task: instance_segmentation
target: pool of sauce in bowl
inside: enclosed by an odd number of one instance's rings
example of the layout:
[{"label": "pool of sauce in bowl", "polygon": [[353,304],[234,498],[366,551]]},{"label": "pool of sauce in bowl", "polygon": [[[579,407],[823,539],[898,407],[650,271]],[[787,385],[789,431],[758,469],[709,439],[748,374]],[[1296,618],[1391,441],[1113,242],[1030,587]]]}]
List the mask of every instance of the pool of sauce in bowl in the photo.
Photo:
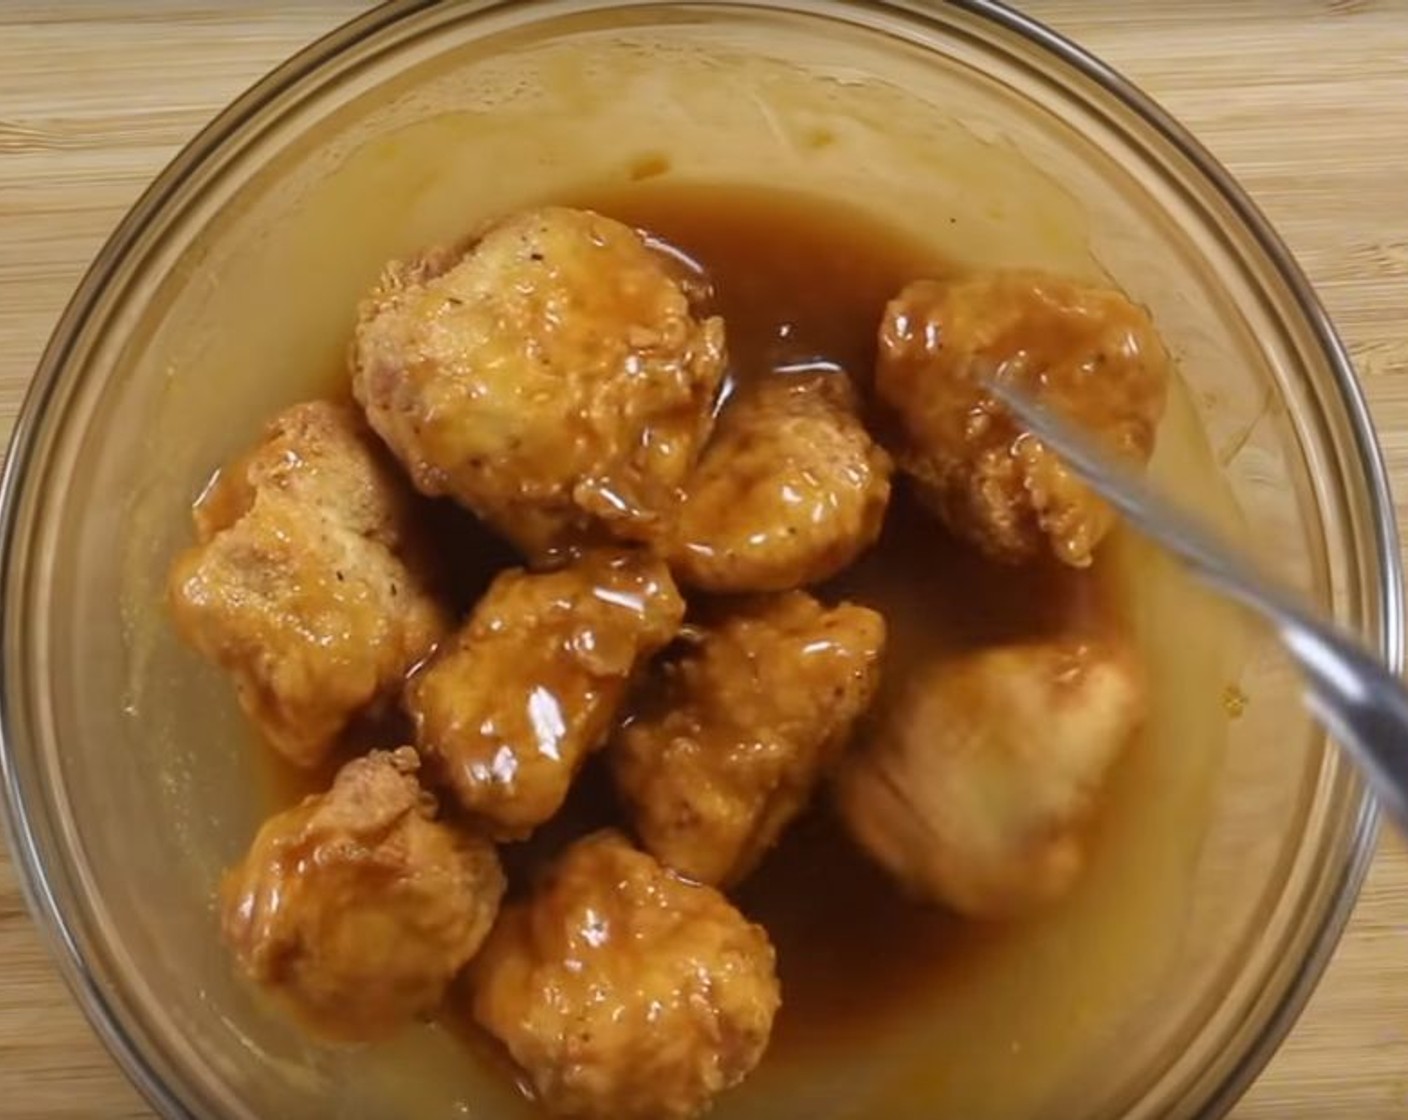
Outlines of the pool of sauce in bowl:
[{"label": "pool of sauce in bowl", "polygon": [[[973,923],[909,900],[853,846],[829,811],[824,792],[734,897],[745,913],[768,929],[777,950],[783,1000],[768,1056],[748,1084],[721,1103],[719,1115],[772,1116],[794,1099],[793,1081],[834,1064],[837,1078],[879,1077],[855,1115],[900,1115],[924,1101],[925,1115],[1006,1116],[1024,1094],[1000,1088],[1020,1067],[1036,1081],[1053,1081],[1057,1065],[1074,1063],[1081,1045],[1076,1035],[1124,998],[1123,987],[1146,980],[1153,964],[1126,949],[1177,909],[1172,880],[1157,898],[1129,888],[1136,873],[1127,841],[1144,807],[1160,796],[1153,764],[1118,767],[1107,801],[1121,810],[1094,823],[1091,873],[1073,905],[1020,922]],[[884,304],[909,281],[955,272],[952,263],[849,208],[801,194],[740,186],[674,184],[664,179],[581,193],[557,201],[592,208],[639,228],[687,274],[709,282],[706,310],[727,320],[730,384],[806,370],[843,371],[868,391]],[[875,549],[817,594],[862,602],[884,612],[890,630],[884,675],[893,687],[915,663],[990,643],[1054,633],[1097,633],[1125,629],[1130,571],[1124,546],[1104,550],[1091,569],[1077,572],[1052,562],[1019,570],[993,565],[953,539],[918,506],[898,477],[885,529]],[[524,891],[542,864],[573,837],[607,824],[625,827],[600,758],[590,760],[561,814],[528,842],[503,849],[513,894]],[[466,606],[510,558],[470,517],[437,503],[436,528],[454,561],[456,599]],[[1064,967],[1093,929],[1121,929],[1109,952],[1129,956],[1128,968],[1102,964],[1080,995],[1039,993],[1052,967]],[[325,786],[332,772],[297,776],[282,768],[272,772],[276,799],[282,801]],[[406,734],[404,725],[360,728],[349,751]],[[470,1050],[493,1069],[507,1068],[488,1039],[470,1038]],[[938,1063],[894,1041],[907,1036],[949,1057]],[[865,1047],[902,1054],[870,1070]],[[1050,1054],[1031,1052],[1055,1038]],[[463,1037],[466,1024],[443,1023]]]}]

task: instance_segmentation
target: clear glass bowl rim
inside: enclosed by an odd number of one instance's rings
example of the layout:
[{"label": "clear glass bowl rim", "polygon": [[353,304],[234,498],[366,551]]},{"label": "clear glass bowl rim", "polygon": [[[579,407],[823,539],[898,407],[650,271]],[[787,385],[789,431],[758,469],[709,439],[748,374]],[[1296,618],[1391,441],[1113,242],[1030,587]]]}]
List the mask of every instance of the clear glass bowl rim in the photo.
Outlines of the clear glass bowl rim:
[{"label": "clear glass bowl rim", "polygon": [[[1350,430],[1353,454],[1369,499],[1374,610],[1364,623],[1377,637],[1377,652],[1396,674],[1402,672],[1404,635],[1403,587],[1396,521],[1386,470],[1366,402],[1346,350],[1307,279],[1271,225],[1230,174],[1183,126],[1111,67],[1043,24],[994,0],[945,0],[944,5],[1015,35],[1116,100],[1190,164],[1232,213],[1286,288],[1330,369]],[[438,5],[442,0],[395,0],[342,24],[268,73],[217,115],[166,166],[119,223],[89,267],[51,335],[23,403],[0,474],[0,589],[8,586],[23,539],[21,510],[44,422],[55,422],[48,409],[71,370],[68,359],[83,326],[109,294],[110,282],[131,249],[153,225],[163,223],[183,183],[206,168],[253,117],[363,41]],[[6,833],[26,900],[48,950],[84,1014],[124,1072],[160,1115],[174,1117],[191,1116],[123,1028],[108,996],[83,957],[64,907],[50,888],[16,756],[28,746],[12,725],[9,698],[21,672],[0,659],[0,776]],[[1374,851],[1379,813],[1366,792],[1330,904],[1310,939],[1310,950],[1255,1043],[1202,1104],[1201,1115],[1223,1115],[1254,1080],[1290,1030],[1313,991],[1349,919]],[[911,21],[922,28],[939,26],[932,6],[919,0],[838,0],[846,6]],[[806,10],[806,0],[711,0],[712,6]],[[463,8],[466,17],[535,0],[473,0]],[[7,597],[0,595],[0,638],[11,633]],[[622,7],[641,6],[650,0],[619,0]]]}]

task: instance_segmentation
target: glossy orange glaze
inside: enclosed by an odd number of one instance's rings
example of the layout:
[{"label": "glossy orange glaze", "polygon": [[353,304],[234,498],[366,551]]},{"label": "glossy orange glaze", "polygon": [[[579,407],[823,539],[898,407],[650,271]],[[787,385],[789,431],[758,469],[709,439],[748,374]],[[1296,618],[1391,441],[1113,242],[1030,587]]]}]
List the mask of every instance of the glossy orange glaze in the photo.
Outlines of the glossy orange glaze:
[{"label": "glossy orange glaze", "polygon": [[1021,563],[1047,553],[1077,568],[1089,564],[1096,546],[1114,524],[1114,513],[982,388],[980,377],[993,376],[1021,387],[1104,444],[1110,453],[1138,468],[1148,462],[1170,380],[1168,356],[1147,313],[1118,292],[1039,273],[1021,270],[987,273],[945,282],[921,281],[908,286],[889,304],[882,330],[875,388],[893,424],[898,462],[913,477],[922,498],[956,533],[997,560]]},{"label": "glossy orange glaze", "polygon": [[602,831],[571,844],[528,899],[510,904],[469,973],[474,1018],[501,1040],[532,1081],[537,1095],[553,1114],[587,1120],[687,1120],[701,1114],[716,1094],[742,1081],[763,1056],[779,1001],[773,951],[763,930],[750,923],[714,889],[681,881],[615,831]]},{"label": "glossy orange glaze", "polygon": [[858,399],[847,372],[779,376],[746,385],[730,396],[701,460],[684,487],[683,497],[661,549],[682,582],[703,590],[724,593],[776,591],[814,584],[842,571],[873,544],[881,528],[890,493],[891,458],[873,440],[858,418]]},{"label": "glossy orange glaze", "polygon": [[663,562],[641,552],[599,551],[587,553],[560,570],[536,574],[517,569],[499,575],[458,633],[413,680],[406,694],[418,744],[463,807],[495,835],[507,839],[523,837],[557,813],[585,756],[605,741],[626,688],[639,663],[675,637],[685,607]]},{"label": "glossy orange glaze", "polygon": [[667,261],[649,250],[630,228],[603,216],[557,206],[514,214],[492,227],[462,255],[437,250],[386,269],[379,287],[362,305],[351,352],[353,390],[371,421],[425,494],[454,496],[537,560],[604,529],[628,540],[648,536],[690,468],[708,425],[722,370],[724,324],[698,315]]},{"label": "glossy orange glaze", "polygon": [[745,879],[773,847],[780,835],[809,804],[848,742],[857,719],[872,702],[880,674],[886,624],[878,613],[849,603],[827,608],[806,592],[795,591],[716,605],[682,643],[681,655],[664,662],[640,688],[629,719],[613,741],[610,759],[635,832],[648,851],[693,881],[730,887]]},{"label": "glossy orange glaze", "polygon": [[388,1036],[436,1008],[453,978],[477,950],[493,925],[505,885],[496,851],[487,841],[433,820],[434,808],[415,777],[420,761],[410,747],[375,752],[346,764],[328,790],[268,819],[245,857],[225,875],[221,890],[222,930],[241,967],[318,1035],[344,1041],[366,1041]]},{"label": "glossy orange glaze", "polygon": [[336,750],[338,740],[352,722],[396,698],[406,673],[432,651],[452,623],[439,601],[434,563],[426,556],[419,504],[353,406],[317,400],[290,407],[271,420],[258,444],[215,477],[193,511],[199,543],[176,556],[169,573],[168,602],[178,630],[191,645],[231,674],[242,707],[272,745],[297,765],[315,767]]}]

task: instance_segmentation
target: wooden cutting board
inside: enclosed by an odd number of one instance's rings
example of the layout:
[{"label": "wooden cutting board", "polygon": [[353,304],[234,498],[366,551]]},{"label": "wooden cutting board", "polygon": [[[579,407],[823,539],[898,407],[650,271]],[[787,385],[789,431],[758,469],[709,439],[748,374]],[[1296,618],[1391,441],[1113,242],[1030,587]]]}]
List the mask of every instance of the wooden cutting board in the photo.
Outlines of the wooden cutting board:
[{"label": "wooden cutting board", "polygon": [[[1145,5],[1090,0],[1030,0],[1028,11],[1085,44],[1144,87],[1183,120],[1243,182],[1296,252],[1342,331],[1364,380],[1397,492],[1408,495],[1408,0],[1173,0]],[[7,436],[37,357],[56,317],[94,252],[149,179],[210,116],[275,63],[362,8],[360,3],[211,0],[0,0],[0,443]],[[1385,840],[1344,941],[1313,1001],[1287,1044],[1235,1113],[1239,1120],[1408,1119],[1408,854],[1396,840]],[[7,859],[0,853],[0,1115],[18,1119],[150,1116],[86,1026],[39,946]]]}]

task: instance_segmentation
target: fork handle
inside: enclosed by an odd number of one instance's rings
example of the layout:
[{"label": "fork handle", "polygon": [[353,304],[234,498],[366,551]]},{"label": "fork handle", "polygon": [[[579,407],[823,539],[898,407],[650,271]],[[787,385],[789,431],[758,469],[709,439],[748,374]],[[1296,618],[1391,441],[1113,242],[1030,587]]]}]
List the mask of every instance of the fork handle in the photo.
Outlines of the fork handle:
[{"label": "fork handle", "polygon": [[1283,640],[1307,678],[1307,705],[1343,747],[1355,755],[1381,805],[1404,835],[1408,835],[1408,692],[1401,681],[1359,645],[1342,635],[1303,619],[1282,619],[1279,626]]}]

